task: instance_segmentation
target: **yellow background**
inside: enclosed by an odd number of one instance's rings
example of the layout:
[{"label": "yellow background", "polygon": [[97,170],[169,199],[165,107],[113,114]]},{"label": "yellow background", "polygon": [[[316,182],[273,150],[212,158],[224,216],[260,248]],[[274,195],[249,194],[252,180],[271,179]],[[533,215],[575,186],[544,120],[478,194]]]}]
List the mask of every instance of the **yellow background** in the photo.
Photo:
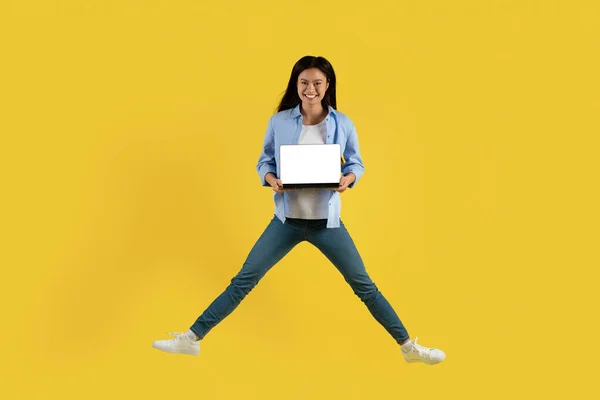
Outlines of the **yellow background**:
[{"label": "yellow background", "polygon": [[[167,399],[420,399],[595,398],[597,390],[598,229],[599,6],[593,1],[301,1],[14,1],[0,5],[1,74],[2,278],[1,397],[5,399]],[[272,191],[260,186],[255,169],[267,123],[287,83],[293,63],[306,54],[324,56],[332,62],[338,77],[338,108],[355,122],[367,173],[355,188],[343,194],[343,217],[374,280],[419,342],[443,349],[449,357],[436,367],[405,364],[396,345],[323,256],[304,242],[270,272],[232,315],[206,337],[199,357],[168,355],[150,347],[153,340],[169,338],[165,332],[186,330],[236,273],[273,214]]]}]

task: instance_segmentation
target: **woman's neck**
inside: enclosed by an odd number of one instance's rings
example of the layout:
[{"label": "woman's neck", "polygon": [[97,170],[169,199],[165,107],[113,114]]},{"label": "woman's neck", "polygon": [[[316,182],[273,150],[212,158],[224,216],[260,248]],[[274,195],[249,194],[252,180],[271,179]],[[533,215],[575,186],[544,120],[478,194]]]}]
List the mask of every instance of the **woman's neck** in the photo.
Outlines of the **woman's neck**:
[{"label": "woman's neck", "polygon": [[322,121],[326,116],[329,111],[320,104],[313,107],[306,107],[303,105],[301,105],[301,113],[303,117],[303,125],[313,125],[318,123]]}]

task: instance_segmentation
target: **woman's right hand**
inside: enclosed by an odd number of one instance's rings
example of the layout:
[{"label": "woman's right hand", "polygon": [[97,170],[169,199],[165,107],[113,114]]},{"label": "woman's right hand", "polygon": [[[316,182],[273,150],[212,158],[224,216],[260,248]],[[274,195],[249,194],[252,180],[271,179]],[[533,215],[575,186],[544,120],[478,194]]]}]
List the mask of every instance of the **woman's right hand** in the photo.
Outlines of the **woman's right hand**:
[{"label": "woman's right hand", "polygon": [[276,177],[273,173],[268,173],[265,178],[266,181],[272,188],[276,193],[281,194],[290,190],[283,190],[283,185],[281,180],[277,178]]}]

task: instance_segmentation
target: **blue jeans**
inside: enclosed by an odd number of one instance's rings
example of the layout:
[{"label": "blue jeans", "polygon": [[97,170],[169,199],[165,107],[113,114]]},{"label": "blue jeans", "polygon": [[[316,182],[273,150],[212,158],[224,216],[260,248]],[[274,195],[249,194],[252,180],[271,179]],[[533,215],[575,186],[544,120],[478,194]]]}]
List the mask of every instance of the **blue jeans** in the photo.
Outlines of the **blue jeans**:
[{"label": "blue jeans", "polygon": [[215,299],[190,328],[202,340],[208,332],[232,312],[268,271],[298,244],[303,241],[307,241],[317,247],[334,265],[374,317],[388,332],[396,342],[400,344],[409,338],[407,331],[392,307],[369,276],[353,241],[342,221],[339,228],[326,228],[327,220],[313,220],[287,219],[284,224],[275,216],[250,252],[242,268],[222,294]]}]

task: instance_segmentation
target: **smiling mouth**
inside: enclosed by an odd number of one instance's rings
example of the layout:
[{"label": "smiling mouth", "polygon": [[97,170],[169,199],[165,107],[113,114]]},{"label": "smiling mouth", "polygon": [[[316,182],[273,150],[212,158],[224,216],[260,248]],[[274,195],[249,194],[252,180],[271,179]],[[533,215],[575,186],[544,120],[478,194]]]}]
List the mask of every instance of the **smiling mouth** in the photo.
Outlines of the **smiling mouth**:
[{"label": "smiling mouth", "polygon": [[304,96],[309,99],[314,99],[318,97],[318,95],[307,95],[305,94]]}]

